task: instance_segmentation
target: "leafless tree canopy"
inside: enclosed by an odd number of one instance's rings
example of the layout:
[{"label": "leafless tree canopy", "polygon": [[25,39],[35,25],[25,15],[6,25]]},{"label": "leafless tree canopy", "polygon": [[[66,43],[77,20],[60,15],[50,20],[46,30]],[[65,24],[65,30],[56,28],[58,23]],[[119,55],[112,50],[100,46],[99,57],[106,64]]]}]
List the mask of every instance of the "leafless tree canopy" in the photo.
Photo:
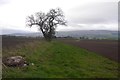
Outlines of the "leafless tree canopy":
[{"label": "leafless tree canopy", "polygon": [[48,39],[50,42],[53,37],[54,37],[55,33],[55,30],[58,24],[59,25],[66,25],[66,20],[63,18],[65,18],[61,9],[59,8],[55,9],[52,9],[46,14],[42,12],[38,12],[33,15],[27,17],[27,25],[31,27],[34,25],[35,25],[39,26],[39,30],[41,30],[43,34],[43,35],[47,41]]}]

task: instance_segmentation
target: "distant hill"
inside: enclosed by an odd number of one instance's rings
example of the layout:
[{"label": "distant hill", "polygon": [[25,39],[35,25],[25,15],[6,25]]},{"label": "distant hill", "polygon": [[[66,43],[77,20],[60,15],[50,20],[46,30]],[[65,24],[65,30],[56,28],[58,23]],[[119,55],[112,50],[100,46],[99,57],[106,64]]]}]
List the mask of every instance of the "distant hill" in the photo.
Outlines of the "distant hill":
[{"label": "distant hill", "polygon": [[[57,31],[56,34],[57,37],[64,37],[71,36],[69,37],[79,38],[84,36],[85,37],[92,38],[107,39],[118,39],[118,34],[120,34],[118,31],[114,31],[104,30],[78,30],[74,31]],[[2,32],[3,36],[5,33],[5,35],[20,36],[35,37],[42,36],[42,33],[40,32],[31,32],[16,30],[3,30]]]},{"label": "distant hill", "polygon": [[69,36],[79,38],[79,37],[83,37],[84,35],[84,37],[93,38],[99,38],[99,39],[103,38],[101,39],[105,38],[114,39],[118,39],[118,31],[114,31],[102,30],[79,30],[77,31],[61,31],[56,33],[56,36],[62,36],[60,37]]},{"label": "distant hill", "polygon": [[[21,34],[30,33],[30,32],[22,30],[10,29],[2,29],[2,35],[7,35],[14,34],[18,34],[16,33]],[[1,35],[1,34],[0,33],[0,35]]]}]

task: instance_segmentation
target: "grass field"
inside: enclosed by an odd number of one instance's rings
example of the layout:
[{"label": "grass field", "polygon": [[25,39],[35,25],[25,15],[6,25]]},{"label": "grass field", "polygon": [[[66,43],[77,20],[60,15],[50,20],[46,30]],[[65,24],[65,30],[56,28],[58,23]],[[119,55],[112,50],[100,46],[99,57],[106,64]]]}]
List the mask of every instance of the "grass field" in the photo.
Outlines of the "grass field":
[{"label": "grass field", "polygon": [[118,53],[118,48],[119,44],[118,46],[118,40],[83,40],[69,39],[62,39],[60,40],[66,44],[73,45],[78,47],[83,48],[90,51],[94,52],[105,57],[115,61],[118,62],[119,61],[120,62],[118,58],[119,52]]},{"label": "grass field", "polygon": [[[58,41],[47,42],[43,40],[37,41],[39,40],[35,40],[28,42],[21,45],[17,45],[13,47],[7,48],[3,48],[3,53],[2,51],[3,57],[16,55],[20,55],[24,57],[30,64],[29,66],[25,67],[18,68],[17,66],[16,68],[10,67],[3,67],[3,75],[2,73],[3,78],[117,78],[118,76],[118,63],[110,60],[97,54],[86,50],[81,48],[70,45],[68,45]],[[34,65],[31,65],[31,63],[34,63]]]}]

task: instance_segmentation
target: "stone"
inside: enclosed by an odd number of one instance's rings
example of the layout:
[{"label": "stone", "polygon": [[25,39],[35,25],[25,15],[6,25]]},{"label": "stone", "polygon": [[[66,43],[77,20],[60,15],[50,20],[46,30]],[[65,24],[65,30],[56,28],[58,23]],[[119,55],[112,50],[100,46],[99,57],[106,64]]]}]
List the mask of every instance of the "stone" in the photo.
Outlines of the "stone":
[{"label": "stone", "polygon": [[22,56],[11,56],[13,57],[8,57],[4,59],[3,58],[3,63],[8,66],[11,67],[20,67],[28,65],[28,64]]},{"label": "stone", "polygon": [[31,63],[31,65],[34,65],[34,63]]}]

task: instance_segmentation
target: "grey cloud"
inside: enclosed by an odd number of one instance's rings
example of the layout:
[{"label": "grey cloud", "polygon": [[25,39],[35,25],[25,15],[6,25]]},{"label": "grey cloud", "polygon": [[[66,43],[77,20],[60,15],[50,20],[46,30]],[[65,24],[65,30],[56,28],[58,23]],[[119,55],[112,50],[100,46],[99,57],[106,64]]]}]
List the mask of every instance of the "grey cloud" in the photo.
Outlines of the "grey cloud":
[{"label": "grey cloud", "polygon": [[118,22],[120,22],[120,1],[118,4]]},{"label": "grey cloud", "polygon": [[10,2],[12,0],[0,0],[0,6],[1,6]]},{"label": "grey cloud", "polygon": [[120,32],[120,2],[119,0],[118,7],[118,29]]},{"label": "grey cloud", "polygon": [[118,15],[117,14],[118,6],[116,5],[119,5],[115,2],[103,2],[101,3],[91,3],[87,5],[81,6],[75,7],[77,8],[70,9],[68,15],[67,14],[67,19],[69,20],[68,22],[73,25],[74,24],[84,23],[85,24],[94,24],[99,23],[97,24],[104,23],[115,23],[119,20],[117,20]]}]

